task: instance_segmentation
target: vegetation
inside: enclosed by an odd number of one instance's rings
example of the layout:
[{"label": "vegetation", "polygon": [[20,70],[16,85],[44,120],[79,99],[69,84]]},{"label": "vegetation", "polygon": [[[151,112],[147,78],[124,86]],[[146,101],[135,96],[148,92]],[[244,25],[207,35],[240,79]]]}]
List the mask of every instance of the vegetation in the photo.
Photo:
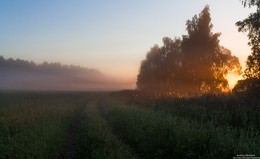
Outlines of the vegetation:
[{"label": "vegetation", "polygon": [[125,159],[136,158],[131,153],[129,148],[125,145],[115,136],[114,136],[105,120],[102,118],[96,104],[96,101],[91,101],[87,106],[84,113],[81,123],[81,130],[79,135],[78,142],[80,146],[79,152],[79,156],[76,158],[88,158],[99,159],[103,158],[118,159]]},{"label": "vegetation", "polygon": [[37,64],[32,61],[28,61],[19,59],[11,59],[13,58],[6,59],[2,56],[0,56],[0,66],[3,70],[3,68],[24,69],[37,71],[48,72],[56,72],[54,73],[61,72],[81,72],[86,73],[89,71],[93,71],[94,72],[98,70],[88,69],[83,67],[70,65],[63,65],[59,63],[51,63],[45,62],[41,64]]},{"label": "vegetation", "polygon": [[135,93],[131,94],[126,94],[122,92],[117,99],[109,99],[104,101],[104,103],[111,103],[110,109],[106,114],[106,118],[118,133],[128,144],[134,146],[137,153],[138,151],[145,158],[172,158],[173,155],[177,158],[231,158],[239,154],[252,154],[259,155],[260,141],[259,126],[259,101],[257,98],[253,100],[244,98],[239,98],[232,96],[205,96],[198,98],[162,98],[158,99],[148,96],[143,96]]},{"label": "vegetation", "polygon": [[260,89],[260,79],[254,78],[246,78],[248,79],[239,80],[235,86],[232,91],[234,92],[232,93],[239,95],[239,96],[244,95],[250,97],[260,98],[260,93],[259,95]]},{"label": "vegetation", "polygon": [[252,54],[248,56],[246,63],[246,68],[243,75],[244,79],[243,80],[239,80],[233,90],[234,93],[239,94],[237,93],[242,94],[250,96],[255,96],[259,97],[260,85],[260,1],[258,0],[254,0],[246,1],[248,0],[243,0],[242,3],[244,7],[248,6],[249,7],[256,6],[256,12],[251,14],[245,19],[236,23],[239,32],[248,32],[248,37],[250,41],[247,45],[251,46]]},{"label": "vegetation", "polygon": [[104,93],[66,93],[58,92],[54,93],[46,92],[39,93],[35,92],[27,93],[1,93],[0,120],[0,158],[106,158],[110,159],[119,158],[173,158],[173,156],[177,158],[231,158],[239,154],[253,154],[259,157],[260,139],[259,129],[260,111],[259,98],[248,98],[244,96],[239,97],[230,95],[216,96],[211,95],[193,98],[181,98],[152,96],[136,91],[124,91],[110,94]]},{"label": "vegetation", "polygon": [[256,6],[256,11],[255,13],[251,13],[248,17],[242,21],[238,21],[236,24],[238,27],[238,31],[241,32],[248,32],[248,37],[250,41],[248,44],[251,46],[252,54],[248,56],[246,63],[247,64],[247,68],[245,69],[244,76],[247,78],[260,78],[260,0],[254,0],[246,1],[248,0],[243,0],[242,3],[245,6],[243,7],[250,6],[248,7]]},{"label": "vegetation", "polygon": [[72,115],[77,108],[80,97],[71,94],[69,95],[64,95],[49,93],[48,94],[42,93],[37,94],[27,93],[18,94],[14,93],[0,93],[0,158],[57,158],[61,155],[62,147],[65,141],[67,126]]},{"label": "vegetation", "polygon": [[[156,45],[148,53],[146,59],[142,62],[137,82],[138,90],[114,92],[113,93],[95,92],[0,92],[0,158],[16,159],[51,158],[71,159],[75,158],[84,159],[88,158],[99,159],[118,159],[147,158],[151,159],[182,158],[191,159],[195,158],[206,159],[215,159],[232,158],[240,154],[251,154],[260,157],[260,102],[259,91],[260,86],[257,61],[249,61],[245,72],[246,80],[239,80],[232,93],[218,94],[229,86],[225,77],[229,71],[241,73],[241,67],[237,57],[231,55],[229,50],[219,45],[218,34],[212,33],[212,26],[208,6],[199,14],[186,22],[188,34],[179,39],[163,38],[164,46],[160,47]],[[44,63],[39,65],[27,61],[0,58],[0,73],[17,73],[17,70],[28,73],[34,71],[55,76],[57,72],[63,75],[76,73],[77,74],[85,73],[91,70],[78,67]],[[250,19],[237,23],[241,31],[249,30],[250,34],[255,35],[253,27],[255,24]],[[258,59],[259,52],[254,41],[255,37],[250,35],[253,54],[249,59]],[[257,16],[259,9],[259,0],[244,1],[242,4],[251,6],[258,5]],[[11,79],[1,75],[0,85]]]},{"label": "vegetation", "polygon": [[220,33],[212,33],[212,26],[209,10],[209,6],[206,6],[198,16],[196,14],[192,19],[187,21],[186,28],[188,35],[183,35],[182,39],[176,38],[173,40],[167,37],[163,38],[164,45],[161,48],[156,45],[148,52],[145,60],[141,64],[140,71],[137,77],[137,86],[139,90],[146,91],[150,91],[162,93],[171,93],[185,95],[189,94],[194,95],[199,95],[205,93],[221,93],[223,90],[228,88],[228,82],[225,77],[228,72],[232,71],[235,73],[241,74],[241,67],[238,58],[232,55],[230,50],[229,50],[219,45],[219,39]]},{"label": "vegetation", "polygon": [[19,59],[11,59],[13,58],[6,59],[0,55],[0,90],[61,90],[98,90],[102,88],[111,89],[115,89],[125,84],[112,78],[105,75],[99,71],[94,69],[90,69],[78,66],[68,65],[62,65],[59,63],[49,63],[45,62],[41,64],[36,64],[31,61],[31,62]]}]

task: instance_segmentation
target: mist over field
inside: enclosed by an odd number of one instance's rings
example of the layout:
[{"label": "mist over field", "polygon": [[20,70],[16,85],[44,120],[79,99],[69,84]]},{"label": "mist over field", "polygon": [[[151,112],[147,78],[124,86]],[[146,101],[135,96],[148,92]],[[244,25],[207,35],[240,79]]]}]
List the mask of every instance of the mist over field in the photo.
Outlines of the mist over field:
[{"label": "mist over field", "polygon": [[20,1],[0,0],[0,155],[0,159],[219,159],[260,158],[260,27],[260,0],[215,1],[211,0],[155,1],[146,0],[120,1],[107,1],[37,0],[39,1],[27,0]]},{"label": "mist over field", "polygon": [[98,70],[85,68],[78,66],[74,66],[62,65],[58,63],[47,63],[47,62],[38,65],[33,62],[30,62],[22,60],[5,59],[2,57],[0,61],[0,89],[3,90],[69,90],[92,91],[116,90],[123,89],[131,87],[130,86],[129,82],[114,78],[104,74]]}]

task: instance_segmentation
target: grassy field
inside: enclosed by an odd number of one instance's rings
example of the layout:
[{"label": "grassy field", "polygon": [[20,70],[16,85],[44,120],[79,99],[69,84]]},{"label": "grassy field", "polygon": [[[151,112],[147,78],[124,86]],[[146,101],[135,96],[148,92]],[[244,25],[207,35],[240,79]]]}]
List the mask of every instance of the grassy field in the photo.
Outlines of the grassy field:
[{"label": "grassy field", "polygon": [[157,98],[149,96],[143,96],[134,92],[116,92],[112,93],[76,92],[2,92],[0,95],[0,158],[61,158],[70,159],[74,158],[85,159],[89,158],[102,159],[159,158],[217,158],[221,159],[234,157],[240,154],[251,154],[256,156],[260,156],[260,103],[258,98],[251,99],[232,96],[206,96],[194,98]]}]

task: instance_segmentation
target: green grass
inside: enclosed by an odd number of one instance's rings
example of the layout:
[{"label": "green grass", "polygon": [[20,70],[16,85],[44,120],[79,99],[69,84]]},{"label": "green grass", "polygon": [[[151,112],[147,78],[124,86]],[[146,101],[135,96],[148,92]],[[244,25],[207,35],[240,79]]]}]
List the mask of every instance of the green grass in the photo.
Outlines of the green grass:
[{"label": "green grass", "polygon": [[77,108],[78,98],[72,99],[69,95],[47,94],[11,94],[2,95],[0,115],[0,158],[56,158],[60,157],[65,139],[67,126],[72,115]]},{"label": "green grass", "polygon": [[[205,96],[193,98],[153,98],[145,96],[117,93],[108,95],[107,93],[75,92],[68,93],[62,92],[18,92],[14,93],[10,92],[0,93],[0,158],[9,158],[11,159],[22,158],[30,159],[35,158],[39,159],[52,158],[63,158],[67,151],[75,153],[74,158],[84,159],[89,158],[98,159],[102,158],[106,159],[151,158],[210,158],[215,159],[231,158],[239,154],[252,154],[260,157],[260,104],[259,99],[242,98],[237,96]],[[69,144],[73,144],[71,150],[66,148]],[[71,131],[74,126],[78,130]],[[75,123],[75,118],[79,121]]]},{"label": "green grass", "polygon": [[105,121],[100,115],[95,102],[90,102],[87,106],[84,112],[83,117],[81,124],[81,132],[79,136],[78,141],[80,146],[79,155],[81,155],[77,158],[79,158],[108,159],[125,159],[136,158],[131,153],[128,147],[121,142],[116,136],[114,136],[109,127]]},{"label": "green grass", "polygon": [[[173,158],[173,156],[177,158],[231,158],[239,154],[249,154],[260,155],[259,149],[260,147],[260,139],[259,132],[255,129],[247,130],[249,129],[235,128],[227,124],[221,125],[217,124],[211,120],[194,120],[194,118],[175,114],[174,116],[172,112],[166,112],[164,108],[158,109],[153,107],[128,104],[119,98],[104,100],[103,103],[104,115],[120,137],[140,154],[141,157],[148,158]],[[187,112],[192,117],[194,112]],[[229,114],[223,114],[224,117]]]},{"label": "green grass", "polygon": [[260,130],[260,104],[259,99],[251,98],[247,98],[239,96],[227,95],[217,96],[209,95],[205,95],[205,96],[193,98],[174,98],[156,99],[138,98],[123,98],[127,101],[126,104],[131,105],[136,105],[140,107],[151,109],[158,111],[162,111],[168,113],[170,113],[174,116],[180,116],[186,119],[193,120],[200,122],[212,122],[217,125],[224,126],[231,126],[235,128],[242,129],[253,129]]}]

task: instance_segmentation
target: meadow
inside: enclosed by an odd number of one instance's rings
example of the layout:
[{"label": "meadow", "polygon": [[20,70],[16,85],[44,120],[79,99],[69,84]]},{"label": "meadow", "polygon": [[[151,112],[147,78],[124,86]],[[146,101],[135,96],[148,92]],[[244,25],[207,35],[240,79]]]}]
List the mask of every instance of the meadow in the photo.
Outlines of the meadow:
[{"label": "meadow", "polygon": [[182,98],[172,97],[157,98],[157,97],[146,95],[133,91],[122,91],[118,92],[0,92],[0,158],[8,158],[13,159],[18,158],[61,158],[70,159],[74,158],[85,159],[89,158],[102,159],[157,158],[203,158],[207,159],[211,158],[215,159],[231,158],[241,154],[251,154],[260,157],[260,103],[258,98],[249,98],[244,96],[224,95],[219,96],[211,95],[206,95],[199,97]]}]

